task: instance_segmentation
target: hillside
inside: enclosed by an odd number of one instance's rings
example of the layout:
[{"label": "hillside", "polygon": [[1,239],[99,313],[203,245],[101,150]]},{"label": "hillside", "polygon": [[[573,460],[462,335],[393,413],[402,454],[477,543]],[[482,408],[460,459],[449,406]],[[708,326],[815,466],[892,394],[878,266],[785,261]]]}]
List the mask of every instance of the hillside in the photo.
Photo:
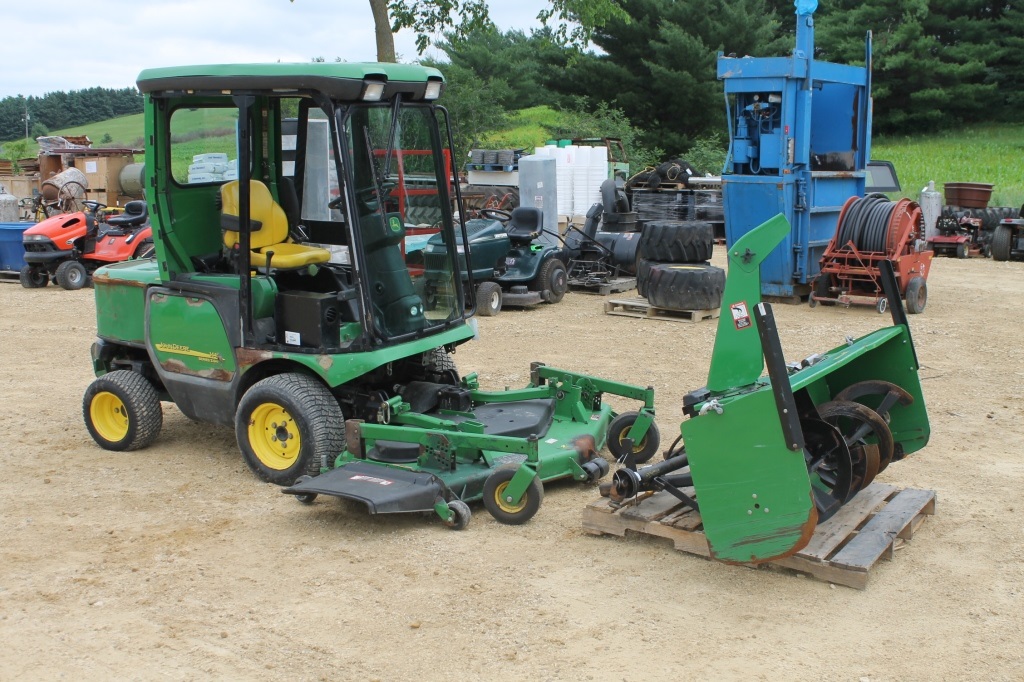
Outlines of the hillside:
[{"label": "hillside", "polygon": [[[938,189],[946,182],[981,182],[995,184],[991,205],[1018,207],[1024,203],[1024,174],[1020,173],[1019,160],[1024,153],[1024,128],[1006,123],[967,128],[960,131],[917,136],[877,137],[873,140],[872,157],[892,161],[896,166],[903,188],[903,195],[914,198],[929,180],[934,180]],[[496,148],[531,148],[544,143],[550,136],[549,129],[560,127],[564,114],[542,105],[511,114],[508,127],[488,134],[481,143]],[[96,146],[142,146],[144,126],[142,113],[52,132],[53,135],[88,135]],[[185,117],[176,133],[187,134],[192,130]],[[33,157],[39,148],[33,142],[28,154]],[[231,116],[225,113],[225,124],[230,126]],[[108,134],[112,141],[105,144],[100,142]]]}]

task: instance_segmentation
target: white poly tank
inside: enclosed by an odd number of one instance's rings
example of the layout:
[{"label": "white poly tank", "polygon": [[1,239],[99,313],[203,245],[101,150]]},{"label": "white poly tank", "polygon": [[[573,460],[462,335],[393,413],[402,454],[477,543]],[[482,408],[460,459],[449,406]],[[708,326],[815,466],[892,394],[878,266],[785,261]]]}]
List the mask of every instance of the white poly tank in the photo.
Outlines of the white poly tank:
[{"label": "white poly tank", "polygon": [[0,223],[13,223],[18,221],[19,213],[18,198],[11,194],[8,194],[4,188],[0,185]]},{"label": "white poly tank", "polygon": [[936,190],[934,181],[929,181],[927,186],[921,190],[918,202],[922,210],[922,215],[924,222],[924,236],[926,240],[938,235],[937,222],[942,210],[942,194]]}]

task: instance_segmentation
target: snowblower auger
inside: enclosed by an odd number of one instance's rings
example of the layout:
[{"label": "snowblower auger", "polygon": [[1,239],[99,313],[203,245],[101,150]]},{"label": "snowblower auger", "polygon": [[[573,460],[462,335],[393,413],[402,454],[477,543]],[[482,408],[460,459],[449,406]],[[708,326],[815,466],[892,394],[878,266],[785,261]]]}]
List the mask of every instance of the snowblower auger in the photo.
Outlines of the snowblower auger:
[{"label": "snowblower auger", "polygon": [[[930,432],[918,374],[919,366],[891,264],[884,262],[880,266],[894,324],[787,366],[770,305],[760,302],[759,265],[790,230],[789,222],[780,214],[744,236],[730,249],[728,277],[707,386],[690,393],[684,398],[683,448],[666,454],[666,461],[644,469],[626,468],[616,473],[611,490],[612,499],[623,499],[643,490],[667,490],[700,512],[711,553],[718,560],[739,563],[760,562],[792,555],[808,544],[817,523],[829,517],[867,485],[887,464],[925,447]],[[695,500],[679,489],[692,484]]]}]

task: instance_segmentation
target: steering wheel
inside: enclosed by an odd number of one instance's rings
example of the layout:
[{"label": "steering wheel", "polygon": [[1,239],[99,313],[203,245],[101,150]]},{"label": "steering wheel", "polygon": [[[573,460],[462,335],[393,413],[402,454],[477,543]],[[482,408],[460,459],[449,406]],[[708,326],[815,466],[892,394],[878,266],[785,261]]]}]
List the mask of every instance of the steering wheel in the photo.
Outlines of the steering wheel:
[{"label": "steering wheel", "polygon": [[82,205],[89,209],[94,215],[103,209],[107,207],[107,205],[100,202],[94,200],[90,200],[86,199],[81,201]]},{"label": "steering wheel", "polygon": [[511,217],[511,213],[505,210],[490,208],[484,208],[479,211],[480,217],[507,222]]}]

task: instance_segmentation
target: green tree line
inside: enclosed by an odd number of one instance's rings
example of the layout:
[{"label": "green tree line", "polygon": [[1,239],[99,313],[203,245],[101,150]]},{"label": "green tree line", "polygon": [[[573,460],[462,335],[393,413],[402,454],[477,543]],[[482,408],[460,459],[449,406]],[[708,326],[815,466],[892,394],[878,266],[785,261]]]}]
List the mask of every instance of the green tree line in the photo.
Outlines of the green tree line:
[{"label": "green tree line", "polygon": [[135,88],[114,89],[95,87],[79,90],[50,92],[41,97],[31,96],[27,97],[17,96],[0,99],[0,140],[16,140],[24,137],[26,133],[26,111],[29,118],[28,133],[31,138],[47,134],[51,131],[101,121],[120,116],[141,113],[143,109],[143,99]]},{"label": "green tree line", "polygon": [[[624,15],[611,17],[591,35],[598,52],[584,53],[559,47],[548,29],[530,33],[481,28],[468,34],[451,33],[439,45],[451,64],[437,64],[451,79],[445,97],[460,126],[470,131],[493,129],[504,112],[545,103],[560,108],[605,108],[621,113],[637,132],[637,144],[672,154],[683,153],[711,136],[727,134],[722,84],[716,77],[717,53],[759,56],[788,56],[794,47],[795,14],[790,0],[620,0]],[[1020,121],[1024,94],[1024,0],[823,0],[815,15],[816,58],[841,63],[864,65],[866,32],[872,31],[874,126],[875,133],[919,133],[990,121]]]}]

